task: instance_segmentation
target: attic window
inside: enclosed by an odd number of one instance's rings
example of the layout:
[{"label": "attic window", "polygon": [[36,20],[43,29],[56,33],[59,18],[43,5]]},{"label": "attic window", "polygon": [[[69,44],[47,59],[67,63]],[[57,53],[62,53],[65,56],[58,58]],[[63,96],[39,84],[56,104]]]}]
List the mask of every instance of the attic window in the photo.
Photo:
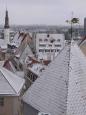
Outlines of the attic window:
[{"label": "attic window", "polygon": [[0,106],[4,106],[4,98],[2,97],[0,97]]}]

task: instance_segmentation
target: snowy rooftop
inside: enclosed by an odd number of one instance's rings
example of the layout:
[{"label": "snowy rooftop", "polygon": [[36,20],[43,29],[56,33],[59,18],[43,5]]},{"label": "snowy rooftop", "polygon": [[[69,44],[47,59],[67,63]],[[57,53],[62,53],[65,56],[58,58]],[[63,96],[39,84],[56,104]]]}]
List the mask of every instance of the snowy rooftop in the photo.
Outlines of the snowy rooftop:
[{"label": "snowy rooftop", "polygon": [[34,57],[34,56],[29,46],[30,45],[27,45],[24,50],[21,54],[20,58],[20,62],[24,64],[26,59],[28,56],[33,57]]},{"label": "snowy rooftop", "polygon": [[22,78],[24,78],[24,71],[16,71],[15,74]]},{"label": "snowy rooftop", "polygon": [[0,61],[0,66],[3,66],[5,61]]},{"label": "snowy rooftop", "polygon": [[7,69],[8,70],[9,70],[14,73],[18,70],[17,69],[15,66],[17,62],[13,59],[9,59],[5,61],[3,65],[3,67]]},{"label": "snowy rooftop", "polygon": [[41,75],[39,74],[43,71],[41,70],[44,70],[46,66],[45,66],[40,63],[35,63],[35,65],[34,63],[32,67],[28,67],[32,72],[38,75]]},{"label": "snowy rooftop", "polygon": [[25,81],[23,81],[25,80],[21,78],[11,72],[6,69],[2,67],[0,67],[0,95],[6,95],[11,96],[9,95],[14,96],[19,96],[21,90],[23,86]]},{"label": "snowy rooftop", "polygon": [[15,47],[19,47],[19,46],[21,42],[22,38],[23,35],[19,36],[19,33],[15,33],[17,34],[15,35],[13,40],[11,44],[15,44],[17,46]]},{"label": "snowy rooftop", "polygon": [[[16,45],[16,47],[19,47],[24,40],[28,41],[27,40],[30,40],[32,38],[30,36],[28,33],[21,32],[21,33],[20,32],[16,33],[16,35],[14,36],[14,39],[13,39],[12,43],[10,43]],[[26,39],[28,39],[26,40]]]},{"label": "snowy rooftop", "polygon": [[23,101],[30,105],[39,111],[46,113],[50,113],[52,115],[85,115],[86,113],[86,58],[77,45],[72,43],[72,45],[65,46],[65,47],[55,59],[55,60],[50,63],[46,69],[42,74],[34,83],[28,90],[23,97]]}]

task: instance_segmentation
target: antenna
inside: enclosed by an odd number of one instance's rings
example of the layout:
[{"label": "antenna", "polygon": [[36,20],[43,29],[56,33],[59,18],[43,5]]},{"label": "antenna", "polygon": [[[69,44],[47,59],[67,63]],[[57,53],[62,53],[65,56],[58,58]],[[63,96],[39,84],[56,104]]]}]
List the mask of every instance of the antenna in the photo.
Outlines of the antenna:
[{"label": "antenna", "polygon": [[5,0],[5,7],[7,12],[7,7],[8,9],[7,4],[7,0]]},{"label": "antenna", "polygon": [[74,16],[74,12],[72,10],[71,14],[71,18],[72,20]]}]

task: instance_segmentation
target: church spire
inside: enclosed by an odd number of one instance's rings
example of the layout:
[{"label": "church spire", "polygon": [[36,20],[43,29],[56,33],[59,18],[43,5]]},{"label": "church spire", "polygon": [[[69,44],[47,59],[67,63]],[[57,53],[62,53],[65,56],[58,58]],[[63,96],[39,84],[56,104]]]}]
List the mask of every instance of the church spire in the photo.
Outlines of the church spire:
[{"label": "church spire", "polygon": [[8,14],[8,10],[6,9],[5,19],[5,23],[4,28],[9,28],[9,19]]}]

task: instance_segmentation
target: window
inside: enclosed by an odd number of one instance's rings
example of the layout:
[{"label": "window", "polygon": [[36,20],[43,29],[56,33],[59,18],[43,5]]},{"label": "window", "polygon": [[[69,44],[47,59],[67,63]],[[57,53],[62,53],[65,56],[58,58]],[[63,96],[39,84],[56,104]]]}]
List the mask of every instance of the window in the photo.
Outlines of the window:
[{"label": "window", "polygon": [[43,39],[39,39],[40,43],[42,40]]},{"label": "window", "polygon": [[50,39],[50,43],[52,43],[56,41],[54,40],[56,39],[52,38]]},{"label": "window", "polygon": [[40,47],[46,47],[46,45],[44,44],[39,44]]},{"label": "window", "polygon": [[44,52],[44,50],[43,49],[39,49],[39,52]]},{"label": "window", "polygon": [[54,49],[51,49],[51,52],[54,52]]},{"label": "window", "polygon": [[45,49],[45,52],[50,52],[50,50],[49,49]]},{"label": "window", "polygon": [[61,47],[61,44],[55,44],[55,47]]},{"label": "window", "polygon": [[61,50],[57,49],[57,53],[58,52]]},{"label": "window", "polygon": [[4,98],[2,97],[0,97],[0,106],[4,106]]},{"label": "window", "polygon": [[49,47],[52,47],[52,44],[49,44]]},{"label": "window", "polygon": [[51,52],[57,52],[57,49],[51,49]]},{"label": "window", "polygon": [[49,39],[44,39],[45,42],[49,41],[47,40]]},{"label": "window", "polygon": [[50,36],[48,33],[47,35],[48,39]]},{"label": "window", "polygon": [[62,40],[58,39],[57,38],[57,42],[60,42]]}]

